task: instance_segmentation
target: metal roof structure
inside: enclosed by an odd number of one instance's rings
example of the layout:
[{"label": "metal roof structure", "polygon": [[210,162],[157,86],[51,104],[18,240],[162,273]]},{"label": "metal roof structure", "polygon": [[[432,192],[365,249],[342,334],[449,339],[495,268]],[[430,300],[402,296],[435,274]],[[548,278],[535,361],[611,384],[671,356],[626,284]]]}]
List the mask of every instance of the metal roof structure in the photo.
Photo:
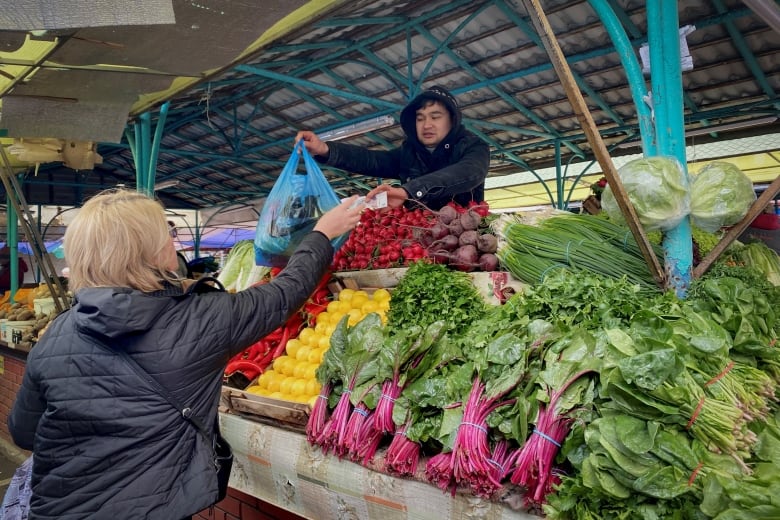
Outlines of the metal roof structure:
[{"label": "metal roof structure", "polygon": [[[448,88],[460,102],[465,126],[490,144],[492,155],[487,197],[494,208],[554,203],[561,196],[581,198],[600,169],[586,170],[581,182],[564,168],[594,163],[591,147],[521,0],[430,0],[426,2],[381,0],[270,2],[266,19],[261,7],[240,1],[213,26],[213,12],[193,11],[193,2],[173,1],[177,23],[54,31],[59,39],[31,63],[11,62],[12,52],[1,52],[0,77],[3,112],[0,127],[5,127],[7,100],[24,101],[34,117],[49,118],[44,109],[29,104],[67,101],[91,109],[78,123],[116,129],[116,116],[100,118],[102,102],[127,111],[127,129],[112,140],[95,139],[102,162],[90,170],[72,170],[51,162],[25,169],[24,190],[29,203],[75,206],[92,193],[119,184],[135,187],[137,180],[132,148],[134,124],[147,117],[153,129],[163,120],[155,180],[173,185],[156,193],[168,208],[199,209],[249,204],[267,195],[292,151],[294,134],[301,128],[321,133],[390,115],[395,124],[348,138],[348,142],[378,150],[400,145],[404,137],[397,119],[403,106],[422,89],[435,84]],[[710,157],[751,156],[740,160],[747,173],[755,166],[760,172],[757,182],[780,175],[780,9],[776,1],[711,0],[663,3],[677,6],[684,59],[691,66],[682,75],[686,144],[708,148]],[[548,0],[541,3],[609,153],[616,161],[640,152],[637,109],[620,55],[599,13],[608,10],[625,33],[638,61],[647,42],[647,2],[636,0]],[[323,166],[331,185],[342,195],[371,188],[377,180]],[[207,38],[191,37],[195,28],[211,28]],[[8,137],[75,137],[65,135],[14,135],[9,126]],[[743,143],[720,152],[711,147],[726,142]],[[759,135],[760,147],[740,140]],[[95,135],[81,127],[81,139]],[[176,37],[191,43],[189,50]]]}]

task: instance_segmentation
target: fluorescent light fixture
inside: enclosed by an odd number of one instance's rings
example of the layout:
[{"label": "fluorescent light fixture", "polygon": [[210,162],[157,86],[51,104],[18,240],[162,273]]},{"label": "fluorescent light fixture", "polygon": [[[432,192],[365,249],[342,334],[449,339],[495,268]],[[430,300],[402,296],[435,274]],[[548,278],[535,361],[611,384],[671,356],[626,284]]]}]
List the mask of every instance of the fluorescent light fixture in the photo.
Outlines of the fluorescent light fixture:
[{"label": "fluorescent light fixture", "polygon": [[773,123],[777,120],[777,116],[770,116],[768,117],[740,121],[732,123],[707,127],[697,128],[686,132],[686,137],[690,137],[718,132],[764,125]]},{"label": "fluorescent light fixture", "polygon": [[[715,133],[746,128],[771,124],[777,121],[777,116],[769,116],[767,117],[747,120],[713,126],[696,128],[685,132],[685,138]],[[617,148],[629,148],[642,145],[640,140],[626,142],[622,143]]]},{"label": "fluorescent light fixture", "polygon": [[339,128],[327,131],[317,135],[322,141],[334,141],[347,138],[392,126],[395,122],[394,118],[388,115],[384,115],[350,124]]},{"label": "fluorescent light fixture", "polygon": [[154,190],[157,191],[162,190],[176,186],[180,183],[180,181],[175,179],[170,179],[172,180],[168,180],[157,183],[154,186]]}]

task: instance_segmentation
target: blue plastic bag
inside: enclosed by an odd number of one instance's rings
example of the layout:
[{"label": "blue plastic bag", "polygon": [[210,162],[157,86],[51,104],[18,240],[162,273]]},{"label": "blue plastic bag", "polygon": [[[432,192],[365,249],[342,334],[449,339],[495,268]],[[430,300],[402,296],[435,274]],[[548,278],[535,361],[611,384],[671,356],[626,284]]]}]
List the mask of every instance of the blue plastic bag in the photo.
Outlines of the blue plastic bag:
[{"label": "blue plastic bag", "polygon": [[31,487],[32,466],[33,458],[31,455],[16,469],[8,487],[1,506],[0,507],[0,520],[26,520],[28,517],[30,500],[32,492]]},{"label": "blue plastic bag", "polygon": [[[256,265],[283,267],[306,234],[311,232],[320,216],[340,203],[340,199],[330,185],[316,162],[300,141],[294,147],[293,152],[268,196],[261,211],[256,228],[254,244]],[[338,248],[347,237],[344,235],[333,240],[334,250]],[[300,156],[304,158],[305,172],[297,171]]]}]

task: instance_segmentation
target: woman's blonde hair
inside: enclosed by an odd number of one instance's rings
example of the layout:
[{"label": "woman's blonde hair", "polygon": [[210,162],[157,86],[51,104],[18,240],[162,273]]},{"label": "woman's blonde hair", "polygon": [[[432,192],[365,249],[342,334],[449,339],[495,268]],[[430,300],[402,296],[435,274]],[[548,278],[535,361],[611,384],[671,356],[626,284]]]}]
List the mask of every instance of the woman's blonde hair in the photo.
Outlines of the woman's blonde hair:
[{"label": "woman's blonde hair", "polygon": [[163,208],[159,202],[139,192],[120,189],[100,193],[87,201],[67,228],[64,238],[65,258],[69,268],[69,288],[73,291],[87,287],[127,287],[148,293],[163,288],[162,280],[175,281],[175,276],[166,270],[166,249],[171,247],[169,229]]}]

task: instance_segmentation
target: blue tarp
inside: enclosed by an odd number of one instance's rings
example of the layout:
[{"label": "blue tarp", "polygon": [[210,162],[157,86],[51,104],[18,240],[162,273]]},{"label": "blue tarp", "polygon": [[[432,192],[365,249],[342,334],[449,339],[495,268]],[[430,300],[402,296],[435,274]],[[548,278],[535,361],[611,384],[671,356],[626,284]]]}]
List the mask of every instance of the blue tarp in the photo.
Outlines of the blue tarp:
[{"label": "blue tarp", "polygon": [[[58,258],[62,258],[62,245],[63,239],[58,239],[53,241],[44,242],[44,244],[46,251],[53,254]],[[25,242],[18,242],[18,249],[19,253],[28,255],[32,255],[33,253],[32,249],[29,243]],[[5,247],[7,243],[3,242],[0,242],[0,248]]]},{"label": "blue tarp", "polygon": [[[203,249],[224,250],[232,248],[238,242],[244,240],[254,240],[255,229],[233,228],[227,228],[225,229],[217,229],[209,230],[200,238],[199,248]],[[177,243],[179,249],[190,249],[194,248],[194,240],[181,240],[181,234]]]}]

